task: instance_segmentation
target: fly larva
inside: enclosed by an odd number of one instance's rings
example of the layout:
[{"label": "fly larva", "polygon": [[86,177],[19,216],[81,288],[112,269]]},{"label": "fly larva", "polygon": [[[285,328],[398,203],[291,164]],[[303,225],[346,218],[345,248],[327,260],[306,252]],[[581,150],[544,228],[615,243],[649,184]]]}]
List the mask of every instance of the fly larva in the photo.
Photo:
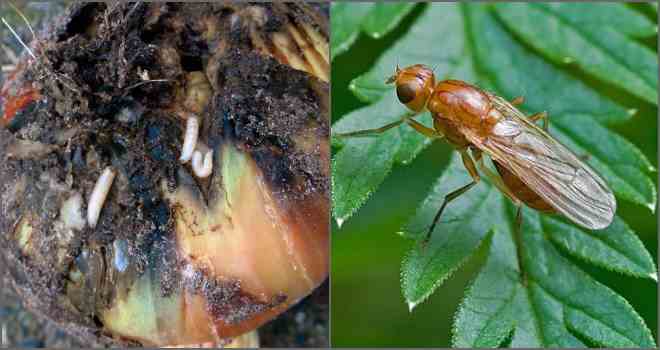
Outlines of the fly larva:
[{"label": "fly larva", "polygon": [[115,176],[115,171],[110,167],[106,167],[99,178],[94,187],[88,203],[87,218],[90,227],[94,228],[98,221],[104,202],[111,187]]},{"label": "fly larva", "polygon": [[205,154],[202,165],[202,154],[199,150],[195,150],[193,154],[192,161],[192,168],[196,176],[200,178],[205,178],[209,176],[212,172],[213,164],[213,150],[209,151]]},{"label": "fly larva", "polygon": [[192,158],[196,145],[198,136],[199,128],[199,122],[197,117],[191,114],[187,119],[186,128],[183,145],[180,158],[179,160],[183,163],[188,162]]}]

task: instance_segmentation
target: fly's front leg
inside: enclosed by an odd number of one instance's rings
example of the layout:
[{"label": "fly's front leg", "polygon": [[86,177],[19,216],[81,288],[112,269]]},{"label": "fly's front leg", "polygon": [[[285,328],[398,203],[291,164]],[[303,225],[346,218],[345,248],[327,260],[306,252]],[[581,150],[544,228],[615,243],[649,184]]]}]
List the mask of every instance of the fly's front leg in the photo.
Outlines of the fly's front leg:
[{"label": "fly's front leg", "polygon": [[361,130],[345,133],[333,133],[333,137],[342,138],[370,136],[376,136],[405,122],[406,123],[418,132],[427,137],[434,139],[443,137],[443,135],[431,128],[429,128],[413,119],[416,114],[408,114],[401,119],[378,128]]},{"label": "fly's front leg", "polygon": [[478,173],[474,163],[472,159],[465,149],[460,151],[463,163],[472,178],[472,182],[457,189],[451,192],[445,196],[443,202],[435,216],[431,225],[427,233],[425,238],[422,243],[422,246],[426,246],[430,239],[432,233],[439,219],[447,204],[458,197],[466,192],[480,181],[480,177]]},{"label": "fly's front leg", "polygon": [[422,124],[411,118],[410,118],[406,120],[406,123],[420,133],[432,139],[441,138],[445,136],[440,133],[434,129],[428,127]]},{"label": "fly's front leg", "polygon": [[333,133],[331,136],[341,138],[358,137],[367,136],[375,136],[381,134],[386,131],[401,124],[407,120],[410,116],[406,116],[406,117],[378,128],[371,129],[367,129],[344,133]]},{"label": "fly's front leg", "polygon": [[548,112],[539,112],[528,116],[528,119],[533,122],[535,122],[540,119],[542,119],[543,124],[542,125],[544,131],[548,132],[548,123],[549,117],[547,113]]}]

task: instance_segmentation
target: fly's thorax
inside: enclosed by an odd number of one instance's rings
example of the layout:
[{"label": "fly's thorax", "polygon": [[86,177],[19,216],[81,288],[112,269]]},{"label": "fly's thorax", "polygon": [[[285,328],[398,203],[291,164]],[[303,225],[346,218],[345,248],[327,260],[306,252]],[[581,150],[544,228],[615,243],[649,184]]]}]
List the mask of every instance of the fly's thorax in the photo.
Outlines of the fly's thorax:
[{"label": "fly's thorax", "polygon": [[490,113],[493,111],[492,104],[489,97],[480,89],[462,81],[456,80],[446,80],[438,83],[428,103],[428,109],[435,115],[439,115],[451,120],[459,126],[469,128],[481,134],[486,134],[499,118],[497,114]]},{"label": "fly's thorax", "polygon": [[435,77],[433,71],[426,66],[418,64],[401,69],[398,69],[393,78],[396,85],[396,91],[399,101],[411,110],[415,112],[421,112],[425,107],[427,102],[433,91],[435,84]]}]

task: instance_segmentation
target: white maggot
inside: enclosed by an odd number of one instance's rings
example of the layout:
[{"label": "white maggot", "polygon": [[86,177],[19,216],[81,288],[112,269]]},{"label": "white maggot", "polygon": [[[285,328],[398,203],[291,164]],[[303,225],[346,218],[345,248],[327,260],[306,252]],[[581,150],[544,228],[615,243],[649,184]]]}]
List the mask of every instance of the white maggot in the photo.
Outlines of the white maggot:
[{"label": "white maggot", "polygon": [[198,137],[199,127],[199,121],[197,117],[190,115],[187,119],[186,129],[184,137],[183,145],[180,158],[180,162],[185,163],[189,161],[192,157],[195,149]]},{"label": "white maggot", "polygon": [[205,154],[202,165],[202,154],[199,150],[195,150],[192,159],[192,167],[193,171],[197,177],[201,178],[205,178],[209,176],[212,172],[213,164],[213,150],[209,151]]},{"label": "white maggot", "polygon": [[115,175],[115,171],[110,167],[106,167],[97,181],[90,196],[87,211],[87,220],[90,227],[94,228],[98,222],[102,208],[108,193],[112,185]]}]

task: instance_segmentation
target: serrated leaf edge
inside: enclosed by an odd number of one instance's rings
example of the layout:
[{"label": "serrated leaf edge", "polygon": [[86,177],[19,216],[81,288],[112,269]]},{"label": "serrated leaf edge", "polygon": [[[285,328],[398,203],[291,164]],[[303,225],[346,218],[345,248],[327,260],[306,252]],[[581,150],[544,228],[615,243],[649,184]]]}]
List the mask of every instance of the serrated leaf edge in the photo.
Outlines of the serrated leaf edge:
[{"label": "serrated leaf edge", "polygon": [[[546,220],[556,220],[548,217],[542,217],[540,221],[542,230],[549,241],[560,251],[562,251],[575,258],[606,270],[635,278],[649,278],[653,279],[653,276],[657,274],[657,268],[653,260],[648,251],[644,249],[645,254],[653,264],[656,272],[645,274],[642,273],[636,274],[630,271],[621,269],[613,265],[607,265],[599,260],[591,259],[589,255],[577,255],[556,240],[556,235],[548,234],[546,229],[547,225]],[[567,224],[575,227],[582,234],[583,234],[593,237],[605,245],[628,259],[628,257],[614,246],[600,239],[598,235],[594,235],[572,224]],[[627,229],[629,229],[636,238],[639,243],[643,244],[636,234],[620,216],[619,218]],[[642,271],[643,267],[634,262]]]},{"label": "serrated leaf edge", "polygon": [[[563,263],[570,265],[576,274],[582,275],[583,278],[590,280],[598,287],[599,287],[613,299],[618,300],[623,304],[623,307],[628,309],[636,320],[642,325],[648,335],[651,335],[647,340],[655,347],[655,341],[653,338],[651,332],[643,319],[626,299],[612,290],[607,286],[603,284],[581,269],[569,260],[560,255],[560,259],[564,260]],[[546,293],[565,306],[567,306],[579,311],[596,320],[600,320],[598,318],[592,315],[578,306],[568,302],[562,298],[558,297],[538,280],[527,274],[528,283],[533,282]],[[624,338],[628,339],[633,343],[637,344],[634,340],[630,339],[616,330],[612,329]],[[529,301],[533,304],[532,299]],[[608,324],[607,328],[611,328]],[[529,288],[524,288],[529,291]]]},{"label": "serrated leaf edge", "polygon": [[[457,321],[458,321],[459,315],[464,309],[468,300],[474,293],[475,285],[478,279],[484,271],[489,261],[487,260],[476,275],[471,281],[465,289],[464,296],[454,314],[451,331],[452,336],[451,339],[451,343],[454,348],[458,347],[457,340],[457,334],[459,333]],[[510,297],[507,297],[507,303],[498,309],[495,314],[506,307],[510,307],[512,301],[514,301],[520,289],[520,284],[516,283],[515,287]],[[510,332],[515,330],[516,324],[515,320],[509,320],[510,325],[508,328],[508,333],[498,339],[498,345],[501,345],[502,341],[508,336]],[[487,244],[491,244],[492,235],[489,235],[488,242]],[[495,228],[493,234],[501,234]],[[482,331],[489,323],[481,327]],[[470,347],[474,347],[474,344],[470,344]],[[488,259],[490,259],[490,250],[489,255]]]},{"label": "serrated leaf edge", "polygon": [[[468,254],[450,269],[440,278],[435,281],[432,287],[417,300],[408,300],[404,294],[404,300],[409,307],[409,311],[412,312],[414,308],[425,301],[450,277],[468,261],[474,256],[477,251],[481,249],[485,241],[489,241],[495,230],[492,226],[477,244],[470,254]],[[402,260],[402,269],[400,279],[400,284],[403,286],[402,291],[408,290],[408,284],[405,280],[405,273],[403,269],[409,259],[415,248],[413,247]],[[420,240],[416,240],[415,244],[419,244]],[[490,190],[486,197],[490,196]]]}]

